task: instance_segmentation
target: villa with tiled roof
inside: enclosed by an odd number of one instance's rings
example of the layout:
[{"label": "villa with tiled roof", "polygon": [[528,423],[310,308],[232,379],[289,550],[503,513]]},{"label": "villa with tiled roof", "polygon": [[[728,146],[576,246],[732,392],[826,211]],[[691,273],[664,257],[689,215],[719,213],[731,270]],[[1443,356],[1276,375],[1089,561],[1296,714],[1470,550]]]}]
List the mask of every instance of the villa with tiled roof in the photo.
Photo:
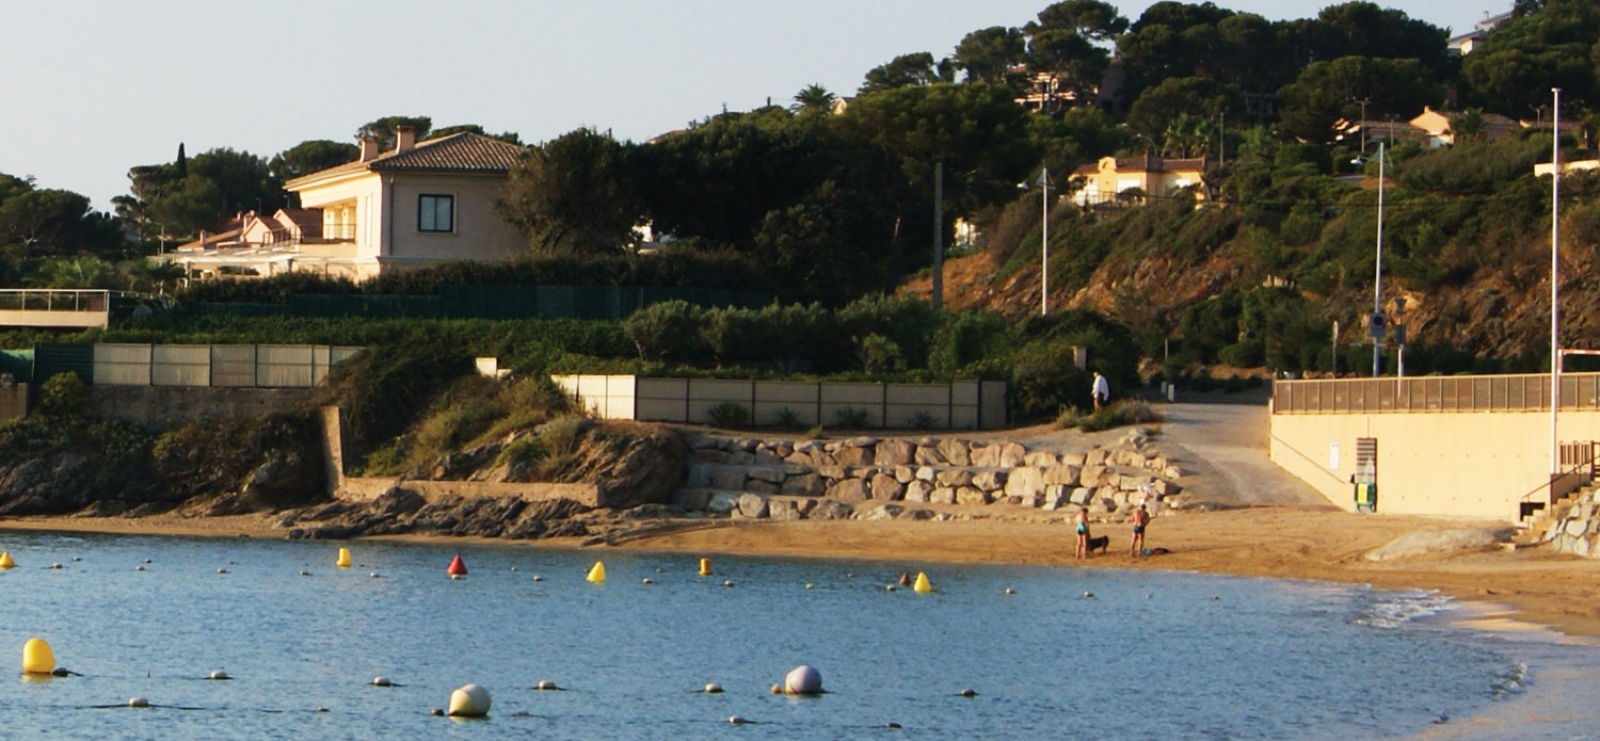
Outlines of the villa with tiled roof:
[{"label": "villa with tiled roof", "polygon": [[1201,185],[1211,162],[1204,158],[1171,159],[1148,154],[1119,160],[1113,157],[1103,157],[1096,163],[1077,168],[1073,173],[1073,184],[1069,188],[1068,197],[1082,207],[1121,202],[1143,202],[1148,198],[1163,198],[1172,196],[1186,188],[1193,188],[1197,201],[1205,200],[1205,189]]},{"label": "villa with tiled roof", "polygon": [[261,276],[293,271],[310,271],[363,279],[390,272],[453,260],[505,260],[525,250],[526,240],[496,211],[494,203],[525,148],[474,133],[463,132],[417,143],[411,128],[401,127],[391,152],[379,153],[373,139],[362,140],[359,160],[289,180],[285,188],[299,196],[301,209],[281,211],[267,220],[249,213],[236,237],[227,242],[201,240],[166,257],[200,274],[230,273]]}]

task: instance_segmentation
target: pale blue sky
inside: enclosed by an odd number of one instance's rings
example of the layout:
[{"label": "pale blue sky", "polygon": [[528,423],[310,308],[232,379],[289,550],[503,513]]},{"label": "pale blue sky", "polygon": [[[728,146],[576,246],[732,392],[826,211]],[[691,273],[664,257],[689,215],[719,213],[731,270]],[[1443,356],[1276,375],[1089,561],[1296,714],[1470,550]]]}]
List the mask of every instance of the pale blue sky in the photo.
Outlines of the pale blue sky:
[{"label": "pale blue sky", "polygon": [[[928,51],[944,57],[968,31],[995,25],[1022,26],[1052,0],[460,0],[447,3],[404,0],[283,0],[268,4],[223,0],[0,0],[0,173],[37,176],[39,186],[81,191],[103,209],[126,190],[129,167],[172,160],[180,141],[192,155],[222,145],[268,156],[308,139],[350,140],[359,125],[386,114],[429,115],[438,126],[475,122],[492,131],[517,130],[526,142],[544,141],[583,125],[612,130],[619,138],[641,140],[723,110],[747,110],[771,100],[787,104],[797,90],[816,82],[842,95],[853,94],[867,70],[902,53]],[[1460,32],[1491,12],[1509,10],[1510,0],[1379,0],[1382,5]],[[1329,3],[1316,0],[1223,0],[1218,6],[1278,18],[1310,17]],[[1151,3],[1142,0],[1112,0],[1132,19]]]}]

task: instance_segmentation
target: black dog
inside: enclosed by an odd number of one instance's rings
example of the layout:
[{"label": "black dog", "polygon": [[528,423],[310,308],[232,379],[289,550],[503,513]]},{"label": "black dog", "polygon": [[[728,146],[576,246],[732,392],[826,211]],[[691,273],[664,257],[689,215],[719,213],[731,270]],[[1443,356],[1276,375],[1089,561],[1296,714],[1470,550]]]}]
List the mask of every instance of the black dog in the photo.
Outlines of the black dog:
[{"label": "black dog", "polygon": [[1088,549],[1091,553],[1098,549],[1103,554],[1107,551],[1109,544],[1109,536],[1104,535],[1098,536],[1090,537],[1088,541]]}]

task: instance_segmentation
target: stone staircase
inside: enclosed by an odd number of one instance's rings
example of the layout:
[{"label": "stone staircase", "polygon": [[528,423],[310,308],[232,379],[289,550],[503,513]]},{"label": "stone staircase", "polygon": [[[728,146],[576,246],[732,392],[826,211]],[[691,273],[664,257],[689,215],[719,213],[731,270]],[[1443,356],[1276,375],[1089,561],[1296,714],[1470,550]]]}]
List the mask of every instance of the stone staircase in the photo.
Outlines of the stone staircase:
[{"label": "stone staircase", "polygon": [[1549,506],[1526,517],[1520,523],[1522,530],[1513,540],[1514,547],[1527,547],[1547,543],[1557,550],[1587,557],[1600,557],[1600,492],[1600,485],[1591,483],[1567,495]]},{"label": "stone staircase", "polygon": [[675,504],[701,516],[752,519],[945,519],[971,517],[977,508],[996,506],[1039,512],[1088,510],[1093,520],[1126,518],[1142,502],[1154,507],[1178,508],[1184,505],[1178,480],[1186,472],[1151,445],[1148,432],[1137,428],[1110,447],[1091,447],[1080,452],[1025,447],[1017,442],[936,438],[911,439],[859,437],[846,440],[821,441],[700,436],[691,439],[692,456],[686,486],[677,492]]}]

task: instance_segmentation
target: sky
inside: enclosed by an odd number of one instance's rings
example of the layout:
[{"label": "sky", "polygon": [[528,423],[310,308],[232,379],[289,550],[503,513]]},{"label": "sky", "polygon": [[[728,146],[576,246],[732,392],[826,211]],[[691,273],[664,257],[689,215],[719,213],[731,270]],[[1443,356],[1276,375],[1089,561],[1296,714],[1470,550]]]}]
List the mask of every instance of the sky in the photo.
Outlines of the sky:
[{"label": "sky", "polygon": [[[181,141],[190,155],[225,146],[267,157],[312,138],[352,142],[358,126],[386,115],[429,115],[436,126],[476,123],[491,132],[514,131],[533,144],[587,125],[638,142],[719,113],[789,103],[796,92],[815,82],[840,95],[852,95],[868,70],[904,53],[924,51],[946,57],[966,33],[991,26],[1021,26],[1052,0],[458,0],[446,3],[405,0],[283,0],[267,4],[212,0],[0,0],[0,173],[35,177],[37,187],[74,190],[108,211],[111,197],[127,193],[129,167],[172,161]],[[1379,4],[1460,33],[1490,13],[1509,11],[1511,0],[1379,0]],[[1312,17],[1328,3],[1317,0],[1218,0],[1221,7],[1275,19]],[[1140,0],[1112,0],[1132,20],[1151,3]]]}]

